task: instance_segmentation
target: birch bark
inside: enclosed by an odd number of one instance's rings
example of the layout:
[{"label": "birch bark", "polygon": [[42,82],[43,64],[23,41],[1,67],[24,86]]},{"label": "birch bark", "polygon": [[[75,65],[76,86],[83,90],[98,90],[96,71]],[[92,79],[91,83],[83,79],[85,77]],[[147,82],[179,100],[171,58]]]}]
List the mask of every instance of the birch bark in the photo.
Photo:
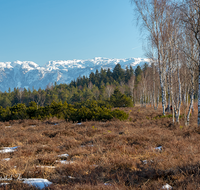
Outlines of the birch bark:
[{"label": "birch bark", "polygon": [[178,102],[178,106],[176,118],[176,122],[179,123],[180,110],[182,98],[181,97],[181,88],[180,73],[180,69],[178,59],[177,61],[177,69],[178,81],[179,89],[178,94],[179,92],[178,100],[179,104]]},{"label": "birch bark", "polygon": [[193,103],[194,93],[194,70],[191,74],[192,80],[192,82],[191,89],[192,87],[191,92],[191,100],[189,108],[187,115],[187,123],[185,124],[189,125],[189,119],[192,107],[193,107]]},{"label": "birch bark", "polygon": [[198,126],[200,126],[200,43],[199,45],[199,63],[198,68],[199,66],[198,70],[199,68],[199,72],[198,85],[198,89],[199,87],[198,92]]}]

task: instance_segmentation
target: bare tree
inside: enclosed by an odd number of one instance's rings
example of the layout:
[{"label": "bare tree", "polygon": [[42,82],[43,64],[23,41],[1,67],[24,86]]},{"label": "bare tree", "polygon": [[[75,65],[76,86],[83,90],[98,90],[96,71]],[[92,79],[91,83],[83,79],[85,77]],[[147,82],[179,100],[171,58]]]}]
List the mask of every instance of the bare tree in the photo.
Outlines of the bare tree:
[{"label": "bare tree", "polygon": [[166,29],[166,24],[168,17],[167,11],[170,6],[171,1],[169,0],[132,0],[134,3],[136,7],[137,17],[138,15],[138,21],[141,21],[141,26],[145,28],[148,31],[149,35],[149,41],[150,41],[155,52],[155,60],[157,61],[159,73],[160,84],[161,88],[162,100],[163,115],[165,115],[165,109],[166,95],[165,90],[166,70],[167,54],[166,50],[167,46]]},{"label": "bare tree", "polygon": [[135,80],[135,76],[134,75],[132,76],[131,77],[128,82],[128,84],[130,91],[133,103],[134,101],[134,94]]},{"label": "bare tree", "polygon": [[[188,102],[188,90],[190,93],[190,103],[186,118],[186,125],[189,125],[189,119],[191,111],[193,106],[194,98],[194,91],[195,75],[195,71],[198,65],[198,59],[197,61],[198,53],[197,44],[195,40],[194,36],[191,30],[189,30],[186,28],[184,28],[185,33],[184,31],[185,37],[184,35],[184,40],[181,45],[181,50],[185,55],[185,59],[186,59],[184,76],[185,80],[184,82],[185,86],[185,95],[184,99],[187,108]],[[188,80],[189,81],[189,85],[188,82]],[[189,76],[189,80],[188,79]]]},{"label": "bare tree", "polygon": [[109,99],[111,98],[109,97],[113,94],[114,90],[114,86],[112,85],[106,85],[106,89],[105,89]]},{"label": "bare tree", "polygon": [[191,32],[196,40],[196,41],[198,45],[198,60],[199,74],[198,84],[199,82],[198,89],[199,87],[198,94],[198,126],[200,126],[200,1],[198,0],[182,0],[181,3],[182,4],[178,7],[181,11],[180,17],[184,28],[187,28],[187,30],[191,31]]},{"label": "bare tree", "polygon": [[93,86],[92,82],[90,81],[88,85],[88,87],[91,91],[93,87]]},{"label": "bare tree", "polygon": [[22,102],[22,97],[24,90],[25,89],[21,88],[19,90],[19,98],[21,104]]}]

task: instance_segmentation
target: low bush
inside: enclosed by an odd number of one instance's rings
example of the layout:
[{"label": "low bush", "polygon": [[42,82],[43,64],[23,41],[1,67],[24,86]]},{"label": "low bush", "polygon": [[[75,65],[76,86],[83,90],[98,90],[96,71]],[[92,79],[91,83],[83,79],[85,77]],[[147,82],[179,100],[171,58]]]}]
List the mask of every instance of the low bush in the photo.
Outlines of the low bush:
[{"label": "low bush", "polygon": [[124,120],[128,119],[129,116],[130,115],[121,110],[116,109],[111,112],[111,113],[113,117],[119,119],[120,120]]},{"label": "low bush", "polygon": [[79,122],[84,121],[92,121],[90,120],[99,121],[105,121],[110,120],[113,118],[117,118],[121,120],[124,120],[128,118],[128,116],[125,112],[121,111],[111,111],[111,105],[106,102],[102,101],[98,101],[93,100],[80,103],[76,103],[75,105],[67,104],[66,101],[63,105],[61,102],[56,103],[54,100],[50,105],[43,107],[41,107],[36,104],[36,102],[30,102],[28,107],[27,108],[25,104],[19,104],[15,105],[12,107],[7,107],[6,109],[2,107],[0,107],[0,121],[5,121],[23,119],[39,119],[39,120],[53,117],[57,117],[59,119],[64,119],[67,121]]}]

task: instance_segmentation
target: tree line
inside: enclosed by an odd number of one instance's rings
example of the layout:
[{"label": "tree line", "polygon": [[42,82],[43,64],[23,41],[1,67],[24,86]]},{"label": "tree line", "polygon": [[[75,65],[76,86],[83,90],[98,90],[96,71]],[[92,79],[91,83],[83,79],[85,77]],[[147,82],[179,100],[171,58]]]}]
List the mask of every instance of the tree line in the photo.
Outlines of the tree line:
[{"label": "tree line", "polygon": [[[43,119],[51,117],[65,118],[68,121],[79,122],[89,120],[109,120],[113,118],[124,119],[128,119],[128,114],[117,109],[111,110],[114,107],[129,107],[133,106],[129,82],[134,79],[134,71],[130,65],[130,68],[122,69],[120,64],[117,64],[112,72],[110,69],[106,70],[101,69],[101,71],[92,72],[89,77],[80,77],[68,84],[60,84],[48,85],[46,89],[32,90],[29,89],[15,88],[14,91],[9,90],[8,92],[0,93],[0,121],[6,121],[16,119]],[[136,70],[142,71],[139,66]]]},{"label": "tree line", "polygon": [[[47,85],[46,89],[41,89],[37,90],[33,88],[34,89],[19,88],[15,88],[14,91],[9,90],[8,92],[0,92],[0,105],[4,108],[13,106],[19,103],[22,103],[29,107],[29,102],[35,102],[39,106],[43,106],[51,105],[52,101],[73,104],[83,102],[87,100],[100,100],[108,102],[114,107],[120,107],[124,105],[127,106],[132,106],[132,88],[131,83],[134,79],[134,71],[131,66],[126,68],[125,70],[121,68],[121,64],[117,64],[113,70],[114,71],[103,69],[101,71],[91,72],[88,78],[87,76],[80,77],[73,81],[69,84],[51,84]],[[121,100],[116,103],[116,96]]]}]

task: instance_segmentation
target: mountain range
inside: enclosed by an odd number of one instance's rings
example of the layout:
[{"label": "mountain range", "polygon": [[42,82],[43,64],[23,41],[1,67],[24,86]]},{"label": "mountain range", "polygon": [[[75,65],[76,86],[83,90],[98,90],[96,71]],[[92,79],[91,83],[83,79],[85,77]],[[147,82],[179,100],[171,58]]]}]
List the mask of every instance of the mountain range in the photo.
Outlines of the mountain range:
[{"label": "mountain range", "polygon": [[9,87],[12,91],[15,88],[24,88],[28,89],[28,88],[32,89],[34,87],[36,90],[40,88],[45,89],[48,84],[57,83],[57,84],[64,83],[68,84],[69,83],[80,76],[89,76],[90,73],[102,69],[100,68],[106,69],[110,68],[111,70],[119,63],[123,69],[131,65],[135,69],[139,64],[142,68],[143,63],[149,63],[149,59],[137,58],[118,59],[114,58],[113,59],[98,57],[93,58],[95,59],[79,60],[53,61],[47,62],[44,66],[40,66],[35,63],[31,61],[24,61],[4,62],[0,62],[0,91],[5,92],[3,91],[8,91]]}]

